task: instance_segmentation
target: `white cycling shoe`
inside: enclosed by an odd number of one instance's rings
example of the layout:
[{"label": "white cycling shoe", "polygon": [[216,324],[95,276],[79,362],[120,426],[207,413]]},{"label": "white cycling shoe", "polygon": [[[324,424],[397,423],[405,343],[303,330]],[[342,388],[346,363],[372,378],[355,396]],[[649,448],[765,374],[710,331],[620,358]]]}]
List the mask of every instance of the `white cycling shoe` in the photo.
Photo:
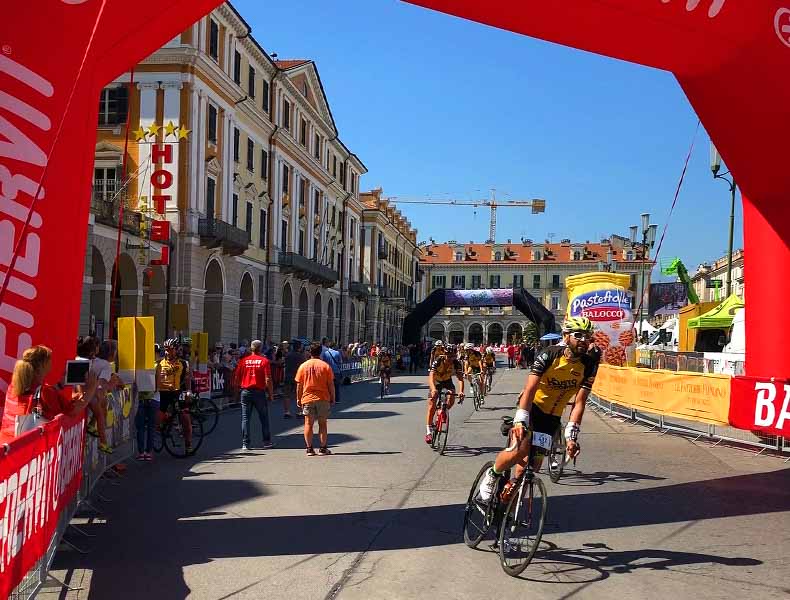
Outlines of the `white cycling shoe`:
[{"label": "white cycling shoe", "polygon": [[480,484],[478,491],[478,497],[481,501],[486,503],[490,501],[494,494],[497,486],[498,476],[493,471],[493,469],[489,469]]}]

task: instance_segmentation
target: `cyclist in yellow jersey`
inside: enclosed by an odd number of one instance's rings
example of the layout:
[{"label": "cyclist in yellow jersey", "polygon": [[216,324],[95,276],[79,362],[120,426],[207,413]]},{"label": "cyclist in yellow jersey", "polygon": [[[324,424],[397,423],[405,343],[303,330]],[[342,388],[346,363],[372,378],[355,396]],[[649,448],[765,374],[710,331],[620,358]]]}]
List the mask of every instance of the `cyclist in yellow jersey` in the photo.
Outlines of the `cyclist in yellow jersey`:
[{"label": "cyclist in yellow jersey", "polygon": [[465,367],[465,373],[470,383],[475,379],[481,396],[484,395],[483,387],[484,375],[484,367],[481,353],[470,343],[466,344],[467,359]]},{"label": "cyclist in yellow jersey", "polygon": [[449,391],[447,397],[447,407],[448,411],[454,404],[455,388],[453,381],[453,375],[460,381],[459,402],[463,402],[464,394],[464,381],[462,365],[456,356],[455,346],[449,345],[446,348],[446,354],[439,354],[432,363],[429,371],[428,378],[430,393],[428,400],[425,441],[430,445],[433,434],[432,424],[436,410],[436,402],[439,393],[443,388]]},{"label": "cyclist in yellow jersey", "polygon": [[438,356],[446,354],[445,346],[441,339],[434,342],[434,347],[432,348],[429,360],[429,368],[433,363]]},{"label": "cyclist in yellow jersey", "polygon": [[534,434],[542,434],[543,446],[537,448],[532,468],[538,470],[551,439],[561,424],[560,419],[566,405],[575,398],[574,404],[565,431],[568,457],[574,458],[581,452],[578,440],[586,401],[593,385],[598,366],[598,358],[587,353],[593,330],[591,321],[584,316],[567,319],[563,325],[564,345],[550,347],[539,351],[520,396],[509,439],[509,446],[498,454],[494,465],[480,483],[479,499],[487,503],[494,493],[499,476],[511,467],[518,466],[517,470],[523,468],[523,461],[528,457]]},{"label": "cyclist in yellow jersey", "polygon": [[390,384],[391,376],[392,358],[388,348],[384,347],[379,354],[378,359],[378,371],[380,376],[384,376],[387,381],[387,387]]}]

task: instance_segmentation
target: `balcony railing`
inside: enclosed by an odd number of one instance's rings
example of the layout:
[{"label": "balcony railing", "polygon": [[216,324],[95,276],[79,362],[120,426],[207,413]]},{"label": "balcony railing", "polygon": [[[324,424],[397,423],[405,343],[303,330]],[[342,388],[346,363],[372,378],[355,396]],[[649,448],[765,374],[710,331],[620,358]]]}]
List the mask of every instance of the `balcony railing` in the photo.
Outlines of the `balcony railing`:
[{"label": "balcony railing", "polygon": [[279,265],[282,272],[287,273],[291,273],[296,277],[300,279],[307,280],[323,287],[331,287],[337,283],[339,276],[336,271],[313,260],[296,253],[288,252],[281,252],[279,256]]},{"label": "balcony railing", "polygon": [[100,180],[94,182],[91,198],[91,211],[94,215],[97,222],[117,229],[120,213],[120,209],[123,204],[123,218],[122,229],[134,235],[139,235],[141,221],[146,217],[128,205],[128,195],[124,189],[118,194],[117,182],[113,180]]},{"label": "balcony railing", "polygon": [[200,218],[199,223],[199,234],[202,246],[209,248],[213,248],[222,247],[224,253],[234,256],[238,256],[248,249],[250,242],[250,234],[246,231],[230,224],[213,218]]},{"label": "balcony railing", "polygon": [[353,281],[349,283],[349,291],[350,295],[356,298],[361,300],[367,298],[371,294],[371,290],[369,286],[360,282]]}]

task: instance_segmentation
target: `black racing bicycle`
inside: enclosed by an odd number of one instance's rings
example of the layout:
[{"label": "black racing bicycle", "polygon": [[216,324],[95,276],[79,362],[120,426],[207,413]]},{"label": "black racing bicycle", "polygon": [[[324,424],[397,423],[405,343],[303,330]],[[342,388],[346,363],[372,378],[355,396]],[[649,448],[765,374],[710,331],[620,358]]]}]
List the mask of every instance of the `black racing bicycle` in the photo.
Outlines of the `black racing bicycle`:
[{"label": "black racing bicycle", "polygon": [[[168,453],[177,458],[184,458],[195,454],[201,445],[205,434],[202,420],[193,400],[188,400],[186,394],[182,393],[169,408],[167,415],[161,423],[157,433],[154,437],[152,445],[154,451],[158,453],[165,449]],[[187,444],[185,424],[188,418],[191,425],[191,447]],[[195,399],[194,395],[189,397]]]},{"label": "black racing bicycle", "polygon": [[[481,468],[470,490],[464,513],[464,541],[471,548],[475,548],[493,528],[496,537],[495,546],[498,551],[502,568],[507,574],[515,577],[522,573],[530,563],[538,549],[544,528],[548,501],[545,485],[532,469],[532,462],[538,447],[548,451],[552,439],[546,434],[532,432],[532,443],[526,467],[514,481],[510,482],[510,471],[506,471],[499,479],[497,487],[491,499],[487,503],[480,500],[478,491],[480,483],[494,463],[489,461]],[[508,436],[513,425],[512,417],[503,417],[502,434]]]}]

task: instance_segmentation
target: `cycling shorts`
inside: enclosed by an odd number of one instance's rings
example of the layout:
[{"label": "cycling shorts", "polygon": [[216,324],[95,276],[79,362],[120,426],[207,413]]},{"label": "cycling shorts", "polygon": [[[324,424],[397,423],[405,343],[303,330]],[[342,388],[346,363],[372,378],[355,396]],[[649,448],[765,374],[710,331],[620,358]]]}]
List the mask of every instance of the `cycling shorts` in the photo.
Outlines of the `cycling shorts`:
[{"label": "cycling shorts", "polygon": [[437,392],[441,392],[444,389],[450,390],[449,391],[454,394],[456,391],[454,383],[452,379],[444,381],[439,381],[435,382],[435,385]]},{"label": "cycling shorts", "polygon": [[391,368],[387,367],[383,367],[380,369],[380,373],[387,377],[387,378],[391,377]]},{"label": "cycling shorts", "polygon": [[470,369],[471,373],[476,374],[480,374],[481,372],[481,367],[474,367],[473,365]]},{"label": "cycling shorts", "polygon": [[168,412],[170,404],[176,402],[180,395],[181,391],[159,391],[160,403],[160,412]]},{"label": "cycling shorts", "polygon": [[[561,425],[561,417],[545,413],[539,408],[533,404],[530,413],[530,427],[533,432],[538,432],[546,434],[553,438]],[[535,454],[544,455],[545,451],[535,448]]]}]

